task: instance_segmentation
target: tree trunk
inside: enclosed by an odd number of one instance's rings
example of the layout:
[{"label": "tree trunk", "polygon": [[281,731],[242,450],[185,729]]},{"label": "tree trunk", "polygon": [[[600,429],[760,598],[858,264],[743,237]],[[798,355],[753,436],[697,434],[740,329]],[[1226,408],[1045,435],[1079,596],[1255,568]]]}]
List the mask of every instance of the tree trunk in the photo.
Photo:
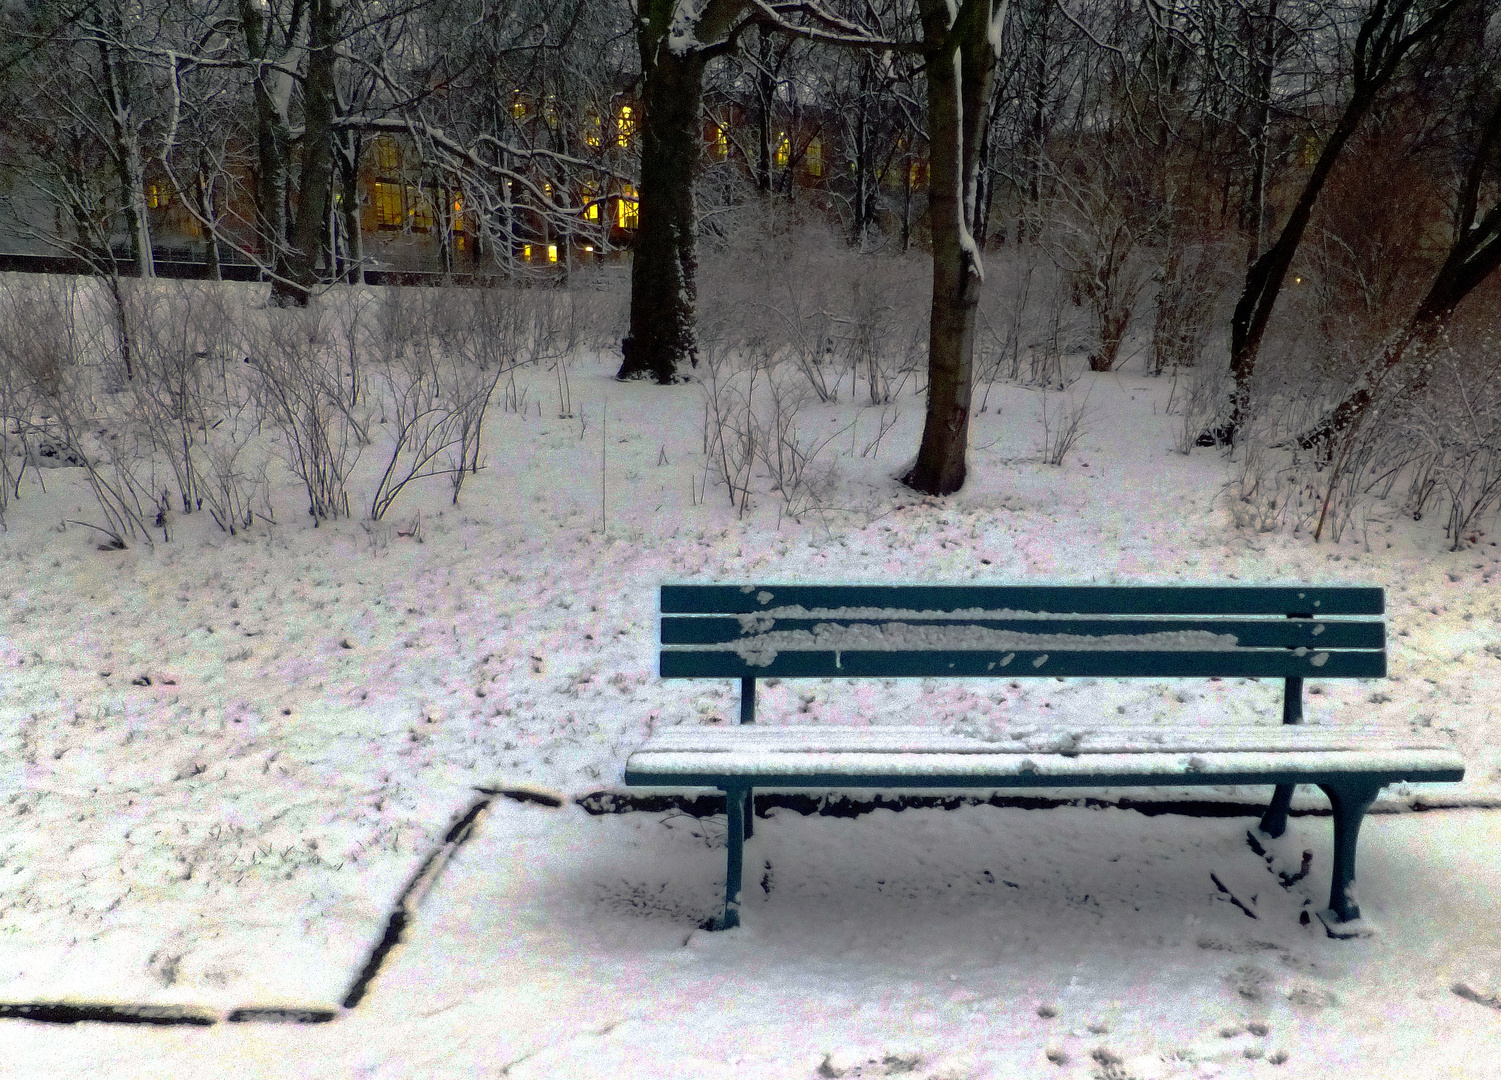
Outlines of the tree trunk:
[{"label": "tree trunk", "polygon": [[358,185],[358,165],[362,140],[352,132],[345,132],[340,140],[335,157],[342,193],[340,208],[344,241],[344,262],[342,278],[350,284],[363,284],[362,247]]},{"label": "tree trunk", "polygon": [[277,306],[306,306],[316,279],[316,262],[326,234],[333,169],[333,157],[331,140],[335,93],[334,72],[338,13],[337,0],[311,0],[309,7],[309,40],[307,69],[303,84],[303,112],[302,165],[298,185],[296,214],[282,272],[272,283],[271,300]]},{"label": "tree trunk", "polygon": [[929,114],[929,220],[933,251],[928,398],[924,430],[916,462],[901,481],[926,494],[945,495],[961,489],[965,479],[971,401],[973,354],[978,297],[983,271],[972,233],[981,129],[987,118],[995,60],[989,0],[970,0],[961,7],[951,28],[948,0],[921,0]]},{"label": "tree trunk", "polygon": [[[121,186],[121,205],[137,274],[142,278],[155,278],[145,186],[145,171],[141,151],[139,130],[134,119],[128,77],[119,54],[121,46],[108,42],[102,34],[98,45],[104,77],[104,90],[114,144],[111,148]],[[113,7],[107,16],[110,35],[117,42],[123,42],[125,31],[119,7]]]},{"label": "tree trunk", "polygon": [[205,259],[210,280],[220,281],[222,277],[220,245],[215,210],[215,195],[214,184],[209,180],[205,156],[200,154],[199,166],[196,172],[196,191],[199,215],[205,223]]},{"label": "tree trunk", "polygon": [[[1459,304],[1501,267],[1501,202],[1494,203],[1482,216],[1477,209],[1485,178],[1494,166],[1494,158],[1501,147],[1501,101],[1497,102],[1478,132],[1475,148],[1457,207],[1455,235],[1448,254],[1402,334],[1385,349],[1360,388],[1350,394],[1296,440],[1302,448],[1329,451],[1334,436],[1358,424],[1390,378],[1412,358],[1422,361],[1432,350]],[[1427,387],[1428,369],[1424,364],[1397,392],[1384,394],[1387,400],[1407,398]]]},{"label": "tree trunk", "polygon": [[[285,275],[284,252],[289,237],[287,209],[288,203],[291,136],[286,114],[286,103],[290,97],[289,76],[261,65],[274,60],[286,62],[286,55],[276,55],[264,10],[257,0],[240,0],[239,15],[245,38],[247,54],[252,64],[251,89],[254,110],[257,160],[255,180],[256,225],[262,256],[278,275]],[[288,28],[287,53],[302,31],[300,23]]]},{"label": "tree trunk", "polygon": [[1244,420],[1256,360],[1268,322],[1319,195],[1343,149],[1385,87],[1393,80],[1405,55],[1418,44],[1437,33],[1467,0],[1445,0],[1412,25],[1410,4],[1375,3],[1363,19],[1355,45],[1350,96],[1276,242],[1250,265],[1241,295],[1233,312],[1231,328],[1230,369],[1234,382],[1229,419],[1224,427],[1200,434],[1197,444],[1232,443]]},{"label": "tree trunk", "polygon": [[660,384],[672,384],[682,361],[697,365],[695,333],[696,279],[696,217],[693,188],[701,138],[699,128],[705,58],[698,52],[677,53],[663,46],[649,66],[644,81],[638,224],[632,267],[629,335],[622,344],[624,359],[617,376],[621,379],[653,378]]}]

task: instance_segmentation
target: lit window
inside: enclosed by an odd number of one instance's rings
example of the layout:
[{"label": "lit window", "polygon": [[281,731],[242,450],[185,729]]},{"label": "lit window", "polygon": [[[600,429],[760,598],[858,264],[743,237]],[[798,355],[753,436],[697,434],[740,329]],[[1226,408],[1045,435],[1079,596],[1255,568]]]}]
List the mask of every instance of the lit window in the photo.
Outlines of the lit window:
[{"label": "lit window", "polygon": [[598,186],[591,182],[585,184],[582,190],[582,196],[585,203],[585,207],[583,215],[586,220],[598,222],[600,218],[600,209],[598,199]]},{"label": "lit window", "polygon": [[149,184],[146,189],[147,203],[150,209],[164,208],[170,204],[170,192],[166,189],[154,184]]},{"label": "lit window", "polygon": [[462,234],[455,237],[455,246],[456,250],[461,252],[466,250],[466,245],[465,238]]},{"label": "lit window", "polygon": [[558,246],[554,244],[548,246],[547,250],[549,263],[556,263],[558,260]]},{"label": "lit window", "polygon": [[452,205],[453,223],[453,231],[458,232],[462,232],[464,228],[463,217],[463,199],[461,194],[455,194]]},{"label": "lit window", "polygon": [[546,123],[553,127],[557,127],[559,120],[559,113],[557,108],[555,95],[548,95],[543,108],[543,116]]},{"label": "lit window", "polygon": [[418,187],[408,186],[406,190],[408,205],[408,214],[412,228],[420,230],[426,230],[433,227],[433,208],[427,197]]},{"label": "lit window", "polygon": [[617,210],[616,221],[619,228],[626,229],[634,229],[638,227],[639,215],[638,193],[634,187],[626,184],[617,203]]},{"label": "lit window", "polygon": [[920,188],[926,184],[926,164],[919,160],[914,160],[909,164],[908,173],[908,180],[911,187]]},{"label": "lit window", "polygon": [[404,218],[401,187],[397,184],[378,181],[374,183],[371,203],[374,210],[377,227],[396,228],[402,226]]},{"label": "lit window", "polygon": [[635,133],[636,125],[634,110],[631,105],[622,105],[619,110],[617,118],[618,136],[618,145],[622,148],[628,147]]},{"label": "lit window", "polygon": [[522,259],[525,261],[530,261],[532,256],[532,249],[531,245],[524,245],[522,249]]},{"label": "lit window", "polygon": [[775,156],[775,164],[777,169],[786,169],[791,161],[792,149],[789,137],[784,133],[780,133]]},{"label": "lit window", "polygon": [[727,133],[724,126],[716,125],[712,149],[713,156],[717,159],[722,159],[727,156],[729,147]]},{"label": "lit window", "polygon": [[400,154],[399,147],[393,139],[385,136],[380,136],[375,139],[372,146],[374,152],[375,166],[378,174],[384,176],[393,176],[400,173]]},{"label": "lit window", "polygon": [[596,148],[600,147],[602,143],[602,125],[601,118],[597,115],[591,115],[586,126],[585,141],[588,146]]},{"label": "lit window", "polygon": [[824,169],[821,139],[814,138],[808,145],[804,158],[809,177],[822,177]]},{"label": "lit window", "polygon": [[511,108],[511,113],[514,119],[523,119],[527,114],[527,107],[522,95],[522,91],[518,89],[513,93],[513,102]]}]

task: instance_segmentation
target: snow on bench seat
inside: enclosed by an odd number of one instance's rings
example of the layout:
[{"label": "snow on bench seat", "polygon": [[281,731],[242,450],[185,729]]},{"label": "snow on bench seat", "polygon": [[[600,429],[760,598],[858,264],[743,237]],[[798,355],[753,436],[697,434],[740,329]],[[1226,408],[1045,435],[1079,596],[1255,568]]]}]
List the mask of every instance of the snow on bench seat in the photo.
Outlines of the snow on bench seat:
[{"label": "snow on bench seat", "polygon": [[1220,732],[1177,728],[1079,732],[1061,728],[1035,731],[1023,738],[998,742],[919,728],[802,727],[745,727],[728,729],[670,729],[655,736],[629,757],[625,777],[630,785],[753,786],[954,786],[1109,785],[1315,783],[1332,776],[1356,776],[1375,782],[1456,780],[1463,776],[1463,761],[1453,750],[1392,730],[1336,731],[1298,728],[1242,727]]}]

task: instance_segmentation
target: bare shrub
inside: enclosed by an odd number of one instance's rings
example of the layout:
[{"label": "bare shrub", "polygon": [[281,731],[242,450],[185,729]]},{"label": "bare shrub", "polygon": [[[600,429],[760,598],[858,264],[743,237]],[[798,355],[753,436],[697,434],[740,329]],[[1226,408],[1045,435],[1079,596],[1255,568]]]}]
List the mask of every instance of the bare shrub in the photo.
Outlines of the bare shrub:
[{"label": "bare shrub", "polygon": [[267,310],[267,330],[247,359],[257,378],[256,391],[260,404],[281,430],[287,454],[287,464],[304,484],[309,500],[309,512],[316,522],[349,514],[348,477],[362,451],[354,405],[326,331],[324,309],[315,305],[305,309]]},{"label": "bare shrub", "polygon": [[1179,419],[1174,428],[1174,450],[1186,456],[1193,448],[1199,435],[1213,421],[1228,393],[1228,368],[1223,365],[1209,365],[1195,364],[1185,372],[1175,368],[1167,408],[1169,414],[1176,413]]},{"label": "bare shrub", "polygon": [[203,492],[201,432],[206,436],[205,383],[210,346],[196,298],[185,283],[173,281],[131,288],[126,295],[126,312],[134,327],[135,375],[126,386],[134,423],[146,433],[152,449],[165,459],[175,480],[182,512],[189,513],[203,506]]},{"label": "bare shrub", "polygon": [[707,474],[726,487],[731,503],[742,516],[751,506],[752,480],[758,463],[763,467],[769,490],[780,497],[783,511],[796,520],[819,505],[833,483],[833,465],[819,463],[820,456],[850,425],[822,437],[805,436],[798,423],[799,414],[813,396],[795,365],[761,353],[737,364],[728,352],[716,348],[705,353],[703,442]]},{"label": "bare shrub", "polygon": [[751,351],[794,364],[819,402],[836,402],[847,384],[852,400],[865,396],[874,406],[888,403],[899,394],[912,374],[922,372],[927,333],[928,281],[916,260],[854,252],[822,221],[793,209],[778,208],[775,212],[745,218],[736,225],[730,242],[707,253],[700,278],[701,314],[700,339],[704,344]]},{"label": "bare shrub", "polygon": [[731,354],[722,345],[715,344],[703,350],[702,363],[707,377],[702,384],[704,400],[704,417],[702,427],[706,482],[712,474],[715,484],[723,482],[732,505],[742,516],[749,507],[751,472],[756,458],[757,428],[751,419],[751,402],[755,392],[757,375],[763,363],[751,362],[741,371],[734,370]]},{"label": "bare shrub", "polygon": [[436,367],[414,350],[408,350],[389,363],[380,365],[379,375],[391,413],[391,448],[371,501],[369,515],[372,520],[380,521],[403,489],[412,482],[427,477],[452,474],[456,469],[453,464],[437,465],[438,458],[459,442],[458,412],[450,401],[444,399]]},{"label": "bare shrub", "polygon": [[1154,320],[1148,360],[1148,373],[1159,376],[1165,369],[1194,366],[1218,321],[1218,307],[1230,281],[1226,254],[1220,245],[1187,242],[1175,236],[1165,245],[1162,260],[1155,277],[1157,287],[1153,310]]},{"label": "bare shrub", "polygon": [[149,446],[143,451],[130,424],[106,416],[101,426],[100,375],[117,357],[110,331],[115,304],[85,280],[47,277],[7,293],[6,364],[17,376],[22,390],[16,399],[42,415],[16,417],[26,455],[50,443],[54,455],[82,468],[103,516],[104,525],[88,525],[108,537],[107,547],[125,548],[127,537],[153,542],[147,520],[161,515]]},{"label": "bare shrub", "polygon": [[1084,425],[1088,415],[1088,401],[1093,387],[1083,394],[1065,393],[1061,398],[1055,396],[1050,405],[1048,390],[1039,391],[1042,438],[1040,450],[1043,461],[1051,466],[1061,466],[1067,455],[1086,432]]},{"label": "bare shrub", "polygon": [[1414,402],[1401,424],[1416,451],[1409,467],[1413,477],[1410,500],[1413,515],[1421,518],[1424,502],[1440,491],[1448,504],[1445,514],[1445,535],[1451,542],[1451,550],[1458,550],[1478,527],[1479,522],[1501,504],[1501,379],[1493,362],[1466,366],[1451,352],[1436,361],[1441,378],[1429,380],[1434,388]]},{"label": "bare shrub", "polygon": [[1137,303],[1153,272],[1142,250],[1154,235],[1159,223],[1138,211],[1106,160],[1068,170],[1053,169],[1053,194],[1047,211],[1049,220],[1042,231],[1044,248],[1064,275],[1071,292],[1092,314],[1094,345],[1088,360],[1091,371],[1113,370]]}]

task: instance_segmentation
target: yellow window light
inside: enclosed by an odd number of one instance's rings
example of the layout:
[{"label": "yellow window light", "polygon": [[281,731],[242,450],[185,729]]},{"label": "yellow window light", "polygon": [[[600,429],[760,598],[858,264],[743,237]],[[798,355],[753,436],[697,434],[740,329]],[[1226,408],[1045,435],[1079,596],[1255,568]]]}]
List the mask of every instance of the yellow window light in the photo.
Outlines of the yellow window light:
[{"label": "yellow window light", "polygon": [[778,169],[786,169],[791,161],[792,151],[790,139],[786,133],[779,133],[779,139],[775,155],[775,164]]},{"label": "yellow window light", "polygon": [[635,133],[636,123],[633,107],[629,105],[621,105],[617,115],[618,141],[619,147],[624,148],[628,147]]},{"label": "yellow window light", "polygon": [[549,263],[556,263],[558,260],[558,246],[554,244],[548,246],[547,250]]},{"label": "yellow window light", "polygon": [[805,155],[805,161],[808,174],[812,177],[821,177],[824,171],[823,150],[820,139],[814,138],[808,145]]},{"label": "yellow window light", "polygon": [[592,148],[599,148],[602,144],[602,121],[598,115],[591,115],[588,119],[585,136],[585,143]]},{"label": "yellow window light", "polygon": [[524,99],[522,95],[522,91],[518,89],[513,93],[513,103],[511,107],[511,113],[514,119],[523,119],[527,114],[527,107]]},{"label": "yellow window light", "polygon": [[722,159],[727,156],[729,147],[726,127],[716,124],[712,151],[715,158]]},{"label": "yellow window light", "polygon": [[585,205],[583,216],[587,220],[597,222],[600,218],[600,209],[598,201],[598,187],[592,183],[586,183],[583,187],[581,192]]},{"label": "yellow window light", "polygon": [[374,183],[371,202],[374,212],[377,227],[395,228],[401,225],[404,219],[401,187],[396,184],[378,181]]},{"label": "yellow window light", "polygon": [[522,259],[525,261],[530,261],[532,256],[532,249],[531,245],[524,245],[522,249]]},{"label": "yellow window light", "polygon": [[638,194],[635,188],[626,184],[618,201],[616,219],[618,227],[625,229],[634,229],[638,227],[639,217],[639,204],[637,200]]}]

